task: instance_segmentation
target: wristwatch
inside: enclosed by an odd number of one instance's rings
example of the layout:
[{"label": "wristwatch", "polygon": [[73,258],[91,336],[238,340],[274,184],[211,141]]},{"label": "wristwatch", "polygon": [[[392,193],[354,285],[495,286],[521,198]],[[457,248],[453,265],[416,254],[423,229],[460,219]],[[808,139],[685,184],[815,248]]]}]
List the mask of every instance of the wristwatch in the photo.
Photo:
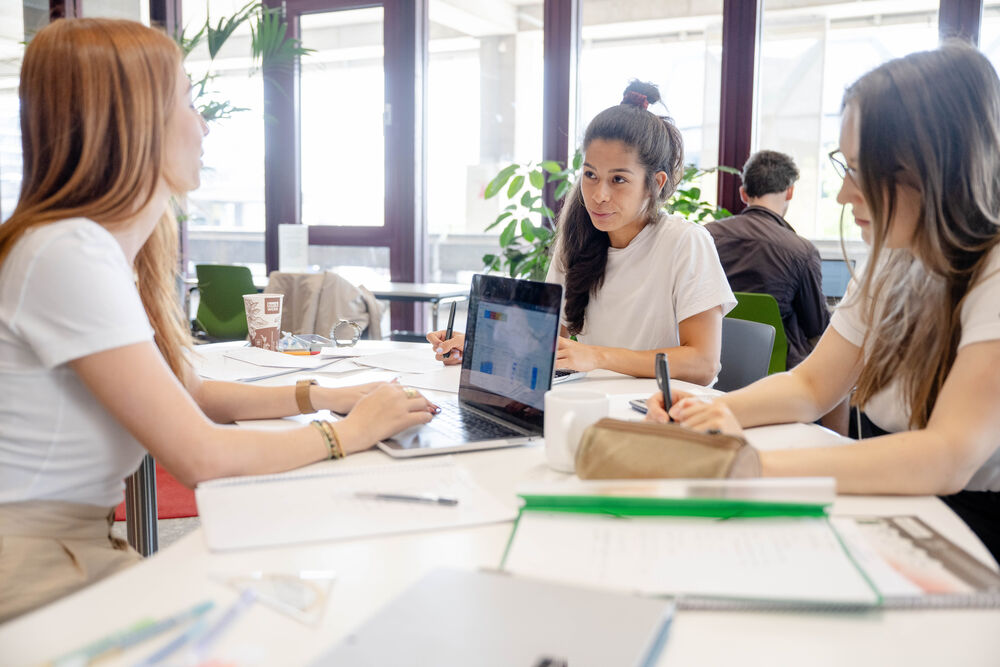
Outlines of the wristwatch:
[{"label": "wristwatch", "polygon": [[356,345],[362,333],[362,327],[355,322],[344,319],[340,319],[331,330],[331,335],[337,347],[348,347]]},{"label": "wristwatch", "polygon": [[311,386],[319,384],[315,379],[302,379],[297,382],[295,388],[295,398],[300,414],[306,414],[313,413],[317,411],[311,402],[310,391]]}]

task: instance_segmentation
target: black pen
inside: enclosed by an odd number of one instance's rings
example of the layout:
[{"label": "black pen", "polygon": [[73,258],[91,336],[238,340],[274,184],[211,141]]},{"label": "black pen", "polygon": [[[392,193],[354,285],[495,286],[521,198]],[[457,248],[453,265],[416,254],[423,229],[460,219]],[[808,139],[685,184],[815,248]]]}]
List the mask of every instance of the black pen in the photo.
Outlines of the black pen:
[{"label": "black pen", "polygon": [[668,362],[666,353],[657,353],[655,359],[655,369],[657,384],[663,394],[664,405],[667,412],[669,421],[673,421],[669,414],[672,403]]},{"label": "black pen", "polygon": [[[445,341],[451,338],[453,334],[454,321],[456,312],[457,305],[457,301],[451,301],[448,322],[445,335]],[[450,350],[442,355],[446,358],[450,357],[451,351]]]}]

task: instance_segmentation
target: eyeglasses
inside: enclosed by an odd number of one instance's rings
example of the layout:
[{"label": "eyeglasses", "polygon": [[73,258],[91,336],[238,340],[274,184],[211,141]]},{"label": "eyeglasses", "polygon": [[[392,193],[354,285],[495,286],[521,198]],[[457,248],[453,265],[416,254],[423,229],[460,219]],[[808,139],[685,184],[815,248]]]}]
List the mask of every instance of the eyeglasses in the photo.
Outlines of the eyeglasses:
[{"label": "eyeglasses", "polygon": [[848,166],[845,158],[839,149],[836,149],[827,154],[833,165],[835,170],[842,179],[849,177],[859,189],[861,186],[861,181],[860,174],[857,169]]}]

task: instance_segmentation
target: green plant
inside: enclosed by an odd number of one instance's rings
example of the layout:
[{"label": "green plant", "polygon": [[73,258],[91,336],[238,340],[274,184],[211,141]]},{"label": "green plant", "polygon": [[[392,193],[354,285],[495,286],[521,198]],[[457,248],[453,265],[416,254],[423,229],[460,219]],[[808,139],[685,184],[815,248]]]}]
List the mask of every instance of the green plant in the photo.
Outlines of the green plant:
[{"label": "green plant", "polygon": [[499,271],[505,267],[511,277],[523,277],[533,280],[543,280],[547,273],[549,262],[549,250],[555,230],[555,212],[543,202],[543,192],[547,183],[554,184],[554,197],[557,202],[570,190],[582,163],[582,154],[577,152],[569,165],[563,165],[555,161],[522,164],[514,163],[504,168],[493,178],[484,191],[484,198],[489,199],[503,192],[510,202],[486,229],[490,230],[501,224],[505,225],[500,234],[501,254],[484,254],[483,261],[487,271]]},{"label": "green plant", "polygon": [[194,35],[188,36],[186,28],[175,38],[186,57],[204,41],[209,55],[209,65],[203,77],[192,82],[193,96],[196,106],[207,122],[228,118],[235,113],[248,110],[232,105],[229,101],[215,98],[219,91],[209,90],[209,85],[219,75],[212,71],[212,64],[226,42],[244,22],[250,24],[250,50],[253,66],[248,74],[252,76],[262,69],[264,64],[280,68],[291,66],[297,58],[315,50],[302,47],[300,41],[287,36],[288,27],[279,7],[267,7],[255,0],[242,7],[230,16],[219,19],[214,25],[209,15]]},{"label": "green plant", "polygon": [[[549,268],[551,247],[555,231],[555,214],[543,201],[542,193],[547,183],[555,183],[554,200],[561,201],[575,182],[582,163],[582,155],[578,150],[570,163],[566,166],[556,161],[531,162],[524,164],[514,163],[504,168],[490,181],[484,192],[484,198],[489,199],[502,193],[509,202],[497,217],[486,227],[488,231],[504,223],[499,239],[500,252],[485,254],[482,259],[487,272],[505,271],[512,277],[543,281]],[[668,213],[676,214],[698,223],[731,216],[729,211],[703,200],[699,183],[702,177],[717,171],[738,175],[739,170],[729,167],[701,168],[694,165],[687,165],[676,191],[662,209]]]}]

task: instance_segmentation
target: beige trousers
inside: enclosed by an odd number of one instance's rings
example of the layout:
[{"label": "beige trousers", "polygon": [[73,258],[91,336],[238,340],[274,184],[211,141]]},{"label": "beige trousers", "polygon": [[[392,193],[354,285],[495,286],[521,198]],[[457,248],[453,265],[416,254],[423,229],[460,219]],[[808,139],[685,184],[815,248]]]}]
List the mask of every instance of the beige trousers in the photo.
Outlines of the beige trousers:
[{"label": "beige trousers", "polygon": [[0,624],[100,580],[141,560],[141,556],[125,542],[110,535],[114,509],[60,501],[32,501],[0,504]]}]

